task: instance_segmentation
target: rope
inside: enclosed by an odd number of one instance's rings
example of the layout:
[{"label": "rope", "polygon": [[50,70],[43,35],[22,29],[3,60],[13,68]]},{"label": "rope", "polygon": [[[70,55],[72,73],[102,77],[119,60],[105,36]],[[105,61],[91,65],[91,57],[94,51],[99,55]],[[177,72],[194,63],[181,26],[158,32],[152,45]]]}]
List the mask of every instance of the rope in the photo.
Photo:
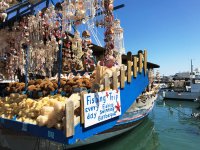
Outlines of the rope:
[{"label": "rope", "polygon": [[38,149],[39,150],[40,146],[40,138],[37,138],[35,143],[34,150]]},{"label": "rope", "polygon": [[[175,108],[170,105],[165,103],[166,107],[167,105],[168,107],[173,109],[180,113],[182,113],[184,115],[188,117],[188,119],[193,119],[191,120],[187,120],[188,123],[193,123],[191,124],[196,125],[200,127],[200,124],[198,116],[197,119],[195,116],[195,118],[190,115],[187,114]],[[194,119],[196,120],[193,120]],[[195,121],[195,122],[194,123],[194,121]]]},{"label": "rope", "polygon": [[94,38],[98,45],[102,47],[102,45],[98,37],[94,31],[92,26],[88,21],[87,23],[88,27],[92,34]]},{"label": "rope", "polygon": [[178,109],[177,109],[166,103],[164,104],[168,106],[168,107],[173,109],[180,113],[181,113],[186,116],[189,117],[191,117],[191,115],[189,115],[183,112]]}]

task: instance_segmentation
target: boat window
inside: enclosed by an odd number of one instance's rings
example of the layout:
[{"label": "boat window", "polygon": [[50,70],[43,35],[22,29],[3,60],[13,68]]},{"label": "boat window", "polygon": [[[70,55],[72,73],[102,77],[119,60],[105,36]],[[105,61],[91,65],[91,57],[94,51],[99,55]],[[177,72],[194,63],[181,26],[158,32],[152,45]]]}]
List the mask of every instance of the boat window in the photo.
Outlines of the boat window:
[{"label": "boat window", "polygon": [[187,86],[190,86],[190,82],[185,82],[186,87]]},{"label": "boat window", "polygon": [[192,79],[192,83],[195,84],[195,79]]}]

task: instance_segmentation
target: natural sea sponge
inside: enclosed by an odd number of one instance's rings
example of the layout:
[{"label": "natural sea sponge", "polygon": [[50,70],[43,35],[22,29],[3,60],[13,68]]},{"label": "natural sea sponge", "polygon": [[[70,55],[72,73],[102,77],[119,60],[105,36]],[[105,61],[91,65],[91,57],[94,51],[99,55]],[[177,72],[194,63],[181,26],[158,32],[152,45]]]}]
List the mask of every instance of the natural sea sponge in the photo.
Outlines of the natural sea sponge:
[{"label": "natural sea sponge", "polygon": [[58,84],[54,81],[55,82],[51,82],[53,83],[53,86],[56,90],[58,88]]},{"label": "natural sea sponge", "polygon": [[11,92],[11,87],[6,87],[6,91],[9,92]]},{"label": "natural sea sponge", "polygon": [[54,106],[53,106],[56,113],[61,112],[59,111],[64,111],[63,107],[64,108],[65,107],[63,103],[58,101],[57,100],[54,104]]},{"label": "natural sea sponge", "polygon": [[76,83],[73,79],[69,79],[69,81],[68,79],[66,84],[70,85],[71,86],[75,85]]},{"label": "natural sea sponge", "polygon": [[41,91],[42,90],[39,84],[35,85],[37,91]]},{"label": "natural sea sponge", "polygon": [[48,117],[46,116],[41,115],[37,117],[36,121],[39,126],[43,126],[47,125],[48,121]]},{"label": "natural sea sponge", "polygon": [[65,82],[62,78],[60,81],[61,88],[62,87],[66,84],[66,80]]},{"label": "natural sea sponge", "polygon": [[31,85],[29,86],[28,87],[28,91],[36,91],[36,89],[37,89],[35,85]]},{"label": "natural sea sponge", "polygon": [[76,76],[72,79],[75,81],[79,80],[81,78],[77,76]]},{"label": "natural sea sponge", "polygon": [[57,122],[57,120],[53,118],[54,119],[49,119],[47,125],[48,128],[51,128],[55,126]]},{"label": "natural sea sponge", "polygon": [[49,85],[48,85],[47,89],[51,91],[55,91],[55,88],[53,86]]},{"label": "natural sea sponge", "polygon": [[35,83],[35,81],[33,80],[29,80],[28,85],[34,85]]},{"label": "natural sea sponge", "polygon": [[70,85],[66,85],[63,87],[63,91],[68,92],[66,93],[71,93],[72,91],[72,87]]},{"label": "natural sea sponge", "polygon": [[37,79],[35,82],[35,84],[39,84],[40,85],[41,84],[43,80],[41,79]]},{"label": "natural sea sponge", "polygon": [[41,115],[45,115],[51,118],[53,116],[54,108],[55,107],[47,106],[43,106],[41,110]]},{"label": "natural sea sponge", "polygon": [[17,85],[18,88],[16,88],[20,91],[23,91],[25,88],[25,83],[19,83],[18,87]]}]

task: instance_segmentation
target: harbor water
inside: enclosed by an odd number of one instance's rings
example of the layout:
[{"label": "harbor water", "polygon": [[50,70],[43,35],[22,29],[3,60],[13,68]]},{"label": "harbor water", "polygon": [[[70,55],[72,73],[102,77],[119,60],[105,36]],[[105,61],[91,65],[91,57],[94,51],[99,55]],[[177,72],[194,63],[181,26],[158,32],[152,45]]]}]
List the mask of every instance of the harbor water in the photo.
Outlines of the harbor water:
[{"label": "harbor water", "polygon": [[198,106],[198,104],[194,102],[190,102],[169,100],[165,101],[157,100],[154,109],[147,118],[141,125],[127,133],[116,138],[97,144],[85,147],[84,150],[143,150],[199,150],[200,142],[200,120],[191,117],[191,113],[199,111],[196,109]]}]

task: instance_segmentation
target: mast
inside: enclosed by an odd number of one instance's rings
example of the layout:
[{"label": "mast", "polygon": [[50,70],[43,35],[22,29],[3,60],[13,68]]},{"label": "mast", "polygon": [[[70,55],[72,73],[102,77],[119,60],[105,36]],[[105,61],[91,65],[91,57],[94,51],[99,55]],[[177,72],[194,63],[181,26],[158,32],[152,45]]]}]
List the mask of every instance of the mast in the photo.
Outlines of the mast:
[{"label": "mast", "polygon": [[191,61],[191,74],[193,74],[193,69],[192,58]]}]

